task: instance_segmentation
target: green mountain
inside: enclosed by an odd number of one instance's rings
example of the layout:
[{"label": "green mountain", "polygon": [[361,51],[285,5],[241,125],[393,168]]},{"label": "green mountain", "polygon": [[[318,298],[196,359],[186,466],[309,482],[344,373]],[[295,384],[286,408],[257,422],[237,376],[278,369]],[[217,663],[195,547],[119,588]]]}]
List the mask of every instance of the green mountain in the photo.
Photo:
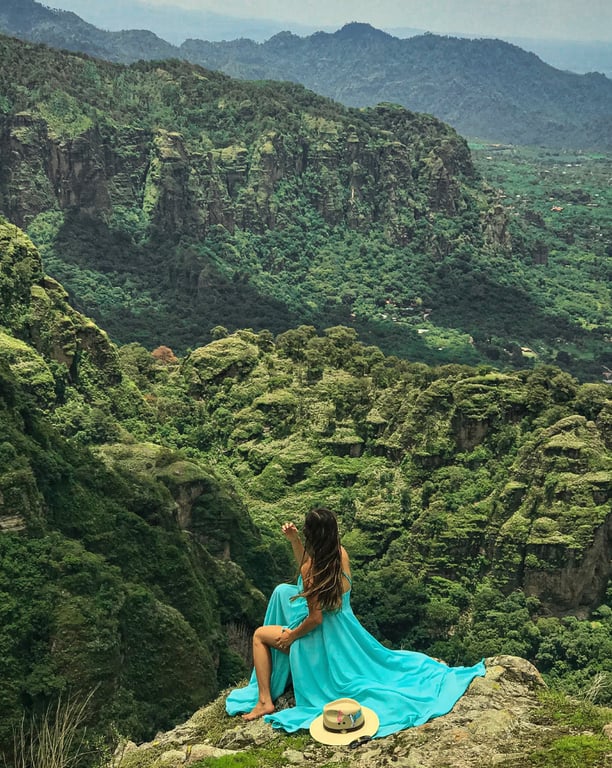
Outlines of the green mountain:
[{"label": "green mountain", "polygon": [[39,254],[23,232],[4,221],[0,225],[0,601],[0,752],[12,751],[13,727],[42,711],[61,694],[92,695],[87,732],[111,743],[117,734],[142,740],[183,718],[245,673],[244,652],[273,583],[292,576],[289,551],[279,535],[281,521],[299,518],[313,503],[326,503],[337,512],[355,570],[355,608],[366,626],[382,640],[423,650],[452,662],[470,662],[487,655],[510,653],[532,660],[553,684],[609,704],[612,645],[612,608],[609,603],[612,466],[612,404],[606,384],[582,384],[556,367],[501,373],[490,368],[449,365],[435,368],[396,359],[358,341],[354,329],[336,325],[322,335],[305,325],[277,335],[241,329],[177,359],[167,347],[149,352],[134,342],[117,349],[97,326],[71,307],[61,286],[43,272]]},{"label": "green mountain", "polygon": [[2,0],[0,7],[0,31],[5,34],[67,50],[84,52],[94,56],[113,61],[135,61],[140,59],[163,58],[175,55],[176,48],[151,32],[144,30],[127,30],[112,32],[100,29],[86,22],[74,13],[55,9],[31,0]]},{"label": "green mountain", "polygon": [[428,34],[400,39],[365,24],[352,23],[333,33],[320,32],[303,37],[283,31],[263,43],[240,39],[218,42],[191,39],[175,47],[151,33],[139,30],[109,32],[98,29],[72,13],[52,10],[32,0],[4,0],[0,15],[0,31],[27,40],[76,51],[117,62],[129,63],[142,59],[179,58],[244,79],[290,80],[349,106],[363,107],[385,102],[398,103],[413,111],[429,113],[447,122],[464,135],[525,145],[544,145],[559,148],[612,149],[612,81],[598,73],[579,75],[556,69],[517,46],[499,40],[454,38]]},{"label": "green mountain", "polygon": [[[5,221],[0,226],[0,454],[0,608],[2,615],[0,634],[0,752],[8,750],[22,711],[39,712],[56,694],[92,694],[97,733],[109,733],[113,722],[141,737],[163,723],[170,724],[212,696],[244,666],[228,649],[223,627],[229,621],[254,623],[261,613],[263,599],[245,574],[267,589],[286,567],[286,558],[268,560],[269,576],[258,572],[259,550],[265,545],[231,483],[221,478],[210,464],[204,466],[153,443],[137,443],[121,423],[143,417],[146,403],[134,384],[122,374],[120,357],[104,332],[69,306],[62,286],[43,274],[39,256],[28,238]],[[124,443],[129,454],[119,465],[94,447],[103,443]],[[191,537],[186,537],[183,514],[189,508]]]},{"label": "green mountain", "polygon": [[[574,197],[576,216],[559,230],[544,181],[539,202],[520,211],[476,173],[466,141],[438,120],[391,105],[359,110],[344,108],[297,85],[268,82],[248,83],[177,61],[114,65],[4,38],[0,41],[0,212],[25,228],[41,249],[47,270],[65,285],[79,309],[102,323],[116,342],[138,341],[151,348],[163,343],[180,351],[207,342],[215,325],[278,332],[304,322],[321,329],[333,324],[352,324],[366,341],[380,344],[385,351],[429,362],[459,361],[523,367],[528,360],[557,361],[582,378],[600,378],[602,365],[612,366],[608,338],[612,324],[606,254],[611,229],[606,183],[592,190],[592,197]],[[583,157],[584,161],[606,169],[606,156]],[[573,193],[560,181],[560,195]],[[589,207],[599,194],[600,207]]]},{"label": "green mountain", "polygon": [[427,34],[401,40],[365,24],[351,23],[334,33],[318,33],[304,38],[284,32],[261,44],[246,40],[222,42],[186,41],[180,48],[182,56],[192,61],[237,77],[252,79],[267,78],[292,80],[350,106],[369,106],[381,102],[394,102],[414,111],[430,113],[450,124],[463,135],[524,145],[612,149],[612,81],[600,74],[579,75],[558,70],[518,47],[500,40],[478,39],[473,40]]}]

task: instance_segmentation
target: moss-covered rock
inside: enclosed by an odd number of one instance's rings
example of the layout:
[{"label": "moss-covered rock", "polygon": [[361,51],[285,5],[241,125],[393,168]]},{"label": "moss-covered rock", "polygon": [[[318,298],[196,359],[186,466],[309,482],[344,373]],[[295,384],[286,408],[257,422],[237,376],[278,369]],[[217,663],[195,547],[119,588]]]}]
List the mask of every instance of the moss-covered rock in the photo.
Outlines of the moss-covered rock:
[{"label": "moss-covered rock", "polygon": [[182,373],[189,381],[190,389],[193,394],[202,394],[209,383],[213,384],[227,377],[238,377],[247,373],[253,368],[259,358],[259,348],[254,344],[248,342],[235,334],[227,338],[219,339],[204,347],[199,348],[186,357],[181,368]]},{"label": "moss-covered rock", "polygon": [[[359,766],[377,768],[388,765],[427,768],[469,768],[475,765],[498,765],[510,768],[541,765],[541,755],[571,755],[575,765],[584,768],[603,768],[610,745],[602,730],[612,717],[612,711],[565,699],[547,691],[538,671],[524,659],[508,656],[487,658],[487,672],[485,678],[476,678],[450,713],[417,728],[408,729],[383,739],[375,739],[356,750],[328,747],[313,741],[307,733],[295,735],[280,734],[262,721],[238,723],[224,713],[224,697],[196,713],[185,723],[147,743],[126,745],[115,754],[114,768],[150,768],[161,764],[160,760],[172,758],[186,765],[195,764],[202,754],[206,755],[208,765],[240,766],[244,765],[267,766],[307,763],[317,768],[325,766]],[[588,719],[589,734],[585,734],[579,717]]]},{"label": "moss-covered rock", "polygon": [[45,359],[29,345],[7,334],[0,331],[0,361],[8,364],[18,383],[25,391],[32,394],[41,407],[49,407],[55,403],[56,398],[54,377]]}]

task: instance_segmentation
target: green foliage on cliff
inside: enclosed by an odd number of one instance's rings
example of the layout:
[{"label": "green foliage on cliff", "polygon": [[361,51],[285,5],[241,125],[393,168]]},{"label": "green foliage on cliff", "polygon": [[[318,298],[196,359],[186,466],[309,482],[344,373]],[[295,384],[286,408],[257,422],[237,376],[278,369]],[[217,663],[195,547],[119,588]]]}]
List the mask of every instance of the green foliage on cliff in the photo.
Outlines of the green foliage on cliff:
[{"label": "green foliage on cliff", "polygon": [[609,106],[612,93],[612,81],[595,71],[582,76],[547,65],[534,54],[500,40],[467,39],[429,34],[399,39],[363,23],[351,23],[331,34],[318,32],[305,38],[283,31],[261,44],[245,39],[210,42],[191,38],[174,47],[150,32],[139,30],[108,32],[88,24],[75,15],[47,8],[30,0],[6,0],[0,27],[6,34],[68,50],[79,51],[111,61],[128,63],[144,59],[178,58],[241,78],[291,80],[347,105],[361,107],[387,101],[401,104],[412,110],[432,114],[454,125],[462,134],[500,141],[551,146],[612,149]]},{"label": "green foliage on cliff", "polygon": [[[431,368],[381,356],[379,350],[359,342],[352,328],[335,327],[319,337],[307,326],[277,336],[273,346],[246,330],[222,340],[235,360],[259,343],[259,360],[243,357],[248,364],[198,386],[197,394],[211,422],[205,443],[190,440],[187,428],[176,444],[220,457],[239,482],[255,521],[269,531],[313,504],[328,504],[340,514],[345,542],[356,566],[354,604],[365,625],[383,641],[415,647],[458,663],[501,652],[529,657],[555,682],[576,693],[584,692],[600,672],[607,681],[596,694],[608,702],[612,619],[607,596],[611,471],[608,387],[604,384],[581,385],[561,370],[549,366],[510,374],[459,366]],[[191,368],[189,356],[175,372],[183,377]],[[571,615],[591,612],[591,621],[579,621]],[[193,354],[204,360],[207,347]]]},{"label": "green foliage on cliff", "polygon": [[[91,703],[98,733],[109,733],[116,724],[140,738],[162,725],[171,726],[245,670],[241,660],[228,648],[222,626],[230,620],[257,622],[264,599],[245,576],[255,577],[253,564],[261,539],[230,482],[217,476],[213,468],[182,469],[171,451],[155,445],[141,461],[111,461],[111,450],[95,455],[93,446],[130,437],[121,422],[147,418],[147,407],[140,391],[119,372],[117,353],[101,330],[66,304],[64,289],[42,274],[39,255],[24,235],[10,225],[0,224],[2,283],[13,287],[0,298],[0,315],[6,332],[0,332],[0,562],[0,677],[0,745],[7,750],[23,710],[36,713],[64,692],[95,692]],[[203,532],[187,539],[180,526],[181,505],[199,500]],[[271,562],[267,578],[273,582],[283,571]],[[123,451],[139,454],[133,437]],[[218,559],[226,548],[233,562]]]},{"label": "green foliage on cliff", "polygon": [[367,627],[384,642],[420,649],[459,664],[497,653],[521,654],[536,662],[554,684],[609,701],[612,618],[608,593],[612,446],[610,392],[605,384],[582,384],[551,365],[507,373],[458,365],[431,367],[390,357],[360,341],[354,328],[333,325],[320,336],[312,326],[300,326],[275,337],[267,331],[216,329],[217,340],[180,358],[163,348],[152,354],[134,342],[116,351],[102,332],[71,308],[60,285],[42,275],[37,251],[16,228],[3,224],[3,279],[15,285],[26,267],[28,276],[14,302],[7,294],[0,311],[11,307],[21,320],[0,337],[6,435],[2,482],[3,591],[11,610],[4,628],[7,728],[21,700],[31,707],[64,688],[103,686],[98,717],[108,728],[115,721],[135,735],[169,722],[245,671],[225,633],[241,624],[251,629],[261,620],[264,593],[292,574],[287,548],[277,532],[284,519],[296,519],[313,504],[325,504],[336,510],[355,569],[354,607]]},{"label": "green foliage on cliff", "polygon": [[612,405],[607,384],[581,383],[553,365],[500,373],[489,366],[445,365],[433,367],[389,356],[360,340],[354,328],[335,324],[321,333],[306,324],[281,332],[215,329],[215,340],[178,358],[166,347],[151,352],[134,342],[118,349],[96,325],[72,308],[61,285],[44,275],[38,251],[17,227],[0,221],[0,610],[1,744],[10,749],[12,725],[66,691],[94,691],[92,719],[105,738],[114,727],[138,739],[172,724],[245,673],[240,638],[261,620],[265,599],[275,583],[295,574],[278,526],[286,519],[298,519],[312,504],[326,504],[336,511],[355,570],[354,606],[367,627],[384,642],[423,650],[453,662],[470,662],[490,653],[519,653],[538,663],[553,684],[609,703],[612,630],[609,578]]},{"label": "green foliage on cliff", "polygon": [[[0,87],[11,107],[1,118],[3,129],[0,211],[27,230],[42,252],[46,271],[62,281],[80,309],[97,319],[118,343],[138,341],[150,349],[164,343],[182,352],[208,342],[212,327],[267,329],[276,334],[306,322],[320,331],[336,324],[353,325],[363,339],[387,352],[433,364],[491,362],[501,368],[521,368],[537,360],[557,363],[582,379],[599,378],[602,364],[610,367],[610,324],[605,247],[610,228],[605,182],[609,158],[582,157],[591,201],[601,197],[598,209],[580,197],[563,214],[566,226],[545,207],[551,188],[541,174],[537,204],[515,207],[516,186],[541,172],[539,165],[481,166],[487,183],[478,179],[466,144],[449,126],[390,104],[367,109],[347,109],[290,83],[244,82],[173,60],[120,67],[2,38]],[[554,186],[565,198],[583,184],[561,185],[563,156],[556,159]],[[503,199],[492,186],[501,183],[508,189]]]}]

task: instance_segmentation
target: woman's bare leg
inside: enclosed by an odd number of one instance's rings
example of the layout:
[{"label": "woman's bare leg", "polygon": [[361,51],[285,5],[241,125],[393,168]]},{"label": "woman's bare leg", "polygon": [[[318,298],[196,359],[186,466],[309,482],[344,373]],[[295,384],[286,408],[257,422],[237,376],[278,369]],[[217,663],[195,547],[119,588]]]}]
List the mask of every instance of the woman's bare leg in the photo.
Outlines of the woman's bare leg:
[{"label": "woman's bare leg", "polygon": [[[275,708],[272,700],[270,686],[272,667],[271,648],[275,647],[275,642],[281,633],[282,627],[275,625],[268,625],[257,628],[253,636],[253,658],[259,693],[259,700],[255,707],[248,713],[242,716],[244,720],[253,720],[273,712]],[[282,652],[289,653],[288,650]]]}]

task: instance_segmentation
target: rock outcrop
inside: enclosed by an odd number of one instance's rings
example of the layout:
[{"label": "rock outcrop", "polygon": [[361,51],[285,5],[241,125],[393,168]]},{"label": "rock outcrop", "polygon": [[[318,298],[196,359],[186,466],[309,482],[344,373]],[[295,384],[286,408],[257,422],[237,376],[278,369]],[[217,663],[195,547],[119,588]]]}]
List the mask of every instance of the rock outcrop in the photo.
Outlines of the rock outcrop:
[{"label": "rock outcrop", "polygon": [[3,345],[4,355],[9,354],[9,362],[14,367],[26,358],[31,362],[19,368],[21,381],[36,392],[41,400],[54,400],[53,379],[43,356],[55,361],[64,368],[67,379],[76,384],[86,371],[106,386],[113,386],[121,381],[117,353],[107,334],[89,319],[73,309],[68,301],[68,294],[58,282],[43,274],[40,254],[26,235],[17,228],[0,220],[0,269],[2,273],[2,286],[0,290],[0,324],[11,328],[18,340]]},{"label": "rock outcrop", "polygon": [[[137,213],[153,231],[204,236],[216,225],[258,231],[287,225],[278,212],[292,205],[312,204],[327,223],[365,229],[380,221],[393,241],[402,244],[410,241],[415,218],[424,218],[430,209],[456,217],[482,193],[465,141],[441,121],[388,104],[367,110],[349,111],[296,87],[277,84],[263,91],[186,63],[150,63],[123,70],[101,62],[92,63],[75,56],[13,41],[4,41],[7,72],[12,68],[9,59],[28,58],[32,72],[44,72],[47,81],[59,84],[50,96],[39,98],[34,82],[23,80],[18,66],[6,98],[16,106],[0,115],[0,212],[19,226],[26,226],[41,213],[54,210],[112,218],[118,209]],[[113,119],[105,116],[112,104]],[[124,98],[128,79],[130,98]]]},{"label": "rock outcrop", "polygon": [[[565,614],[586,615],[593,606],[603,602],[610,575],[610,543],[612,536],[612,514],[610,510],[611,476],[602,437],[595,423],[578,414],[560,420],[546,429],[519,454],[514,470],[514,503],[518,507],[502,526],[496,546],[495,557],[500,574],[504,567],[514,575],[508,586],[521,586],[527,594],[537,595],[549,612],[556,616]],[[584,510],[582,524],[577,526],[571,512],[576,506]]]},{"label": "rock outcrop", "polygon": [[[298,764],[312,767],[346,765],[374,768],[393,765],[397,768],[480,768],[487,765],[514,768],[526,765],[530,753],[553,744],[567,732],[560,723],[552,721],[545,713],[546,705],[540,695],[547,688],[537,669],[524,659],[511,656],[498,656],[486,659],[487,671],[485,678],[476,678],[451,712],[424,725],[379,740],[375,739],[357,749],[327,747],[316,742],[306,733],[295,736],[280,733],[261,720],[249,723],[225,715],[223,697],[194,714],[190,720],[169,732],[160,734],[151,742],[139,745],[128,743],[120,746],[113,761],[113,768],[162,768],[193,764],[204,757],[220,757],[248,751],[256,753],[274,747],[279,765]],[[601,746],[608,738],[605,725],[589,735]],[[285,696],[281,706],[288,705],[291,699]]]}]

